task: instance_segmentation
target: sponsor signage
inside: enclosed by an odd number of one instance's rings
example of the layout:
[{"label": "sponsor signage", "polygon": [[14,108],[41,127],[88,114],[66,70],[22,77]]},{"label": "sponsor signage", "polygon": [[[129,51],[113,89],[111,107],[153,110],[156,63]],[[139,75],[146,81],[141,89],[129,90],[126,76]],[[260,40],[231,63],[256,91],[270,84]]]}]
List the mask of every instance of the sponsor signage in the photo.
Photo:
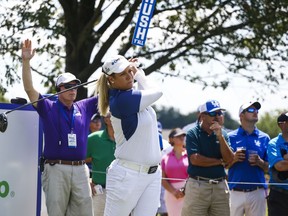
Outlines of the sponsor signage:
[{"label": "sponsor signage", "polygon": [[148,31],[150,22],[152,17],[156,2],[156,0],[142,0],[141,6],[137,23],[135,28],[134,33],[132,40],[132,44],[135,45],[140,46],[144,46],[144,44],[145,44]]},{"label": "sponsor signage", "polygon": [[[17,110],[7,114],[8,122],[8,126],[5,132],[0,132],[0,164],[2,164],[0,168],[0,216],[7,216],[20,215],[27,216],[40,216],[41,207],[41,189],[40,174],[38,170],[38,161],[40,149],[39,144],[42,146],[42,131],[39,122],[39,117],[36,111],[30,106],[19,110]],[[10,110],[20,105],[8,104],[0,103],[0,113]]]}]

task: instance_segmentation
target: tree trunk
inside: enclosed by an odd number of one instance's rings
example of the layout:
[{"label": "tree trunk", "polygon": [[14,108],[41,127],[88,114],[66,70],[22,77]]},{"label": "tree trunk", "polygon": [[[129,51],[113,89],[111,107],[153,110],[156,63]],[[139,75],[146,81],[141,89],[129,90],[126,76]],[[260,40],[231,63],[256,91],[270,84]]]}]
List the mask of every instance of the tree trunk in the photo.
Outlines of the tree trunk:
[{"label": "tree trunk", "polygon": [[[89,71],[83,72],[90,63],[91,54],[95,45],[94,39],[92,35],[93,31],[93,25],[89,24],[93,18],[94,12],[95,0],[87,0],[84,5],[82,2],[74,5],[70,3],[70,0],[63,0],[62,5],[64,9],[67,14],[73,14],[73,16],[65,16],[66,30],[65,34],[66,36],[66,71],[70,72],[80,79],[82,83],[87,82],[88,79],[94,71]],[[82,99],[87,97],[87,89],[81,86],[78,90],[77,100]],[[91,26],[88,29],[87,26]]]}]

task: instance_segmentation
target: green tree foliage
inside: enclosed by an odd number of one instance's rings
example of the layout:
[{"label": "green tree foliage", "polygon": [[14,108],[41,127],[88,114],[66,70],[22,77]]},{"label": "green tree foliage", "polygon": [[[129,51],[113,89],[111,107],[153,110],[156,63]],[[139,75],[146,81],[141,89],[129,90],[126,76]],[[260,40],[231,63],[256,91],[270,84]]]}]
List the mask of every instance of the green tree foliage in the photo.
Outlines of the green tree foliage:
[{"label": "green tree foliage", "polygon": [[237,120],[237,121],[232,118],[230,113],[229,112],[225,112],[225,119],[224,124],[225,128],[232,130],[233,130],[239,127],[239,120]]},{"label": "green tree foliage", "polygon": [[272,138],[276,137],[281,131],[277,124],[277,120],[278,116],[284,111],[279,110],[275,110],[277,111],[267,113],[269,112],[264,113],[264,115],[259,118],[259,120],[257,124],[257,127],[261,130],[265,132]]},{"label": "green tree foliage", "polygon": [[[179,110],[175,110],[174,108],[170,108],[162,107],[159,109],[156,107],[153,108],[156,110],[158,119],[162,124],[165,129],[171,129],[177,127],[183,128],[184,127],[188,125],[197,121],[198,116],[198,112],[193,112],[186,115],[180,113]],[[230,113],[226,111],[225,115],[225,119],[224,124],[225,128],[230,129],[235,129],[240,126],[239,125],[236,121],[232,119]]]},{"label": "green tree foliage", "polygon": [[2,95],[0,95],[0,102],[3,103],[8,103],[8,100]]},{"label": "green tree foliage", "polygon": [[[130,45],[138,15],[141,0],[16,0],[12,1],[2,0],[0,10],[0,55],[6,61],[0,72],[0,88],[3,95],[8,87],[21,78],[16,73],[19,68],[20,61],[19,50],[22,37],[28,35],[33,37],[34,46],[37,47],[37,58],[32,61],[33,71],[43,76],[43,85],[49,87],[54,86],[54,77],[65,70],[77,75],[83,82],[87,80],[91,74],[101,67],[104,59],[109,55],[116,52],[127,57],[136,56],[149,60],[145,64],[145,74],[164,71],[166,76],[177,76],[192,82],[202,82],[204,87],[209,85],[225,89],[229,84],[230,80],[240,75],[252,82],[259,82],[276,89],[279,80],[287,80],[287,76],[281,68],[287,61],[287,42],[288,18],[287,13],[288,1],[284,0],[274,1],[260,0],[254,1],[242,0],[236,1],[226,0],[158,0],[156,6],[149,31],[149,36],[144,47],[140,48]],[[213,79],[218,74],[213,72],[212,79],[204,78],[202,71],[196,71],[191,63],[198,62],[203,64],[212,61],[218,61],[226,67],[227,76],[218,80]],[[78,93],[79,98],[86,97],[86,88],[80,88]]]},{"label": "green tree foliage", "polygon": [[181,114],[179,111],[180,110],[175,109],[172,107],[168,108],[164,107],[159,108],[155,107],[154,108],[157,113],[158,120],[161,122],[164,128],[170,129],[178,127],[183,128],[183,127],[196,121],[197,119],[197,112],[189,113],[186,115]]}]

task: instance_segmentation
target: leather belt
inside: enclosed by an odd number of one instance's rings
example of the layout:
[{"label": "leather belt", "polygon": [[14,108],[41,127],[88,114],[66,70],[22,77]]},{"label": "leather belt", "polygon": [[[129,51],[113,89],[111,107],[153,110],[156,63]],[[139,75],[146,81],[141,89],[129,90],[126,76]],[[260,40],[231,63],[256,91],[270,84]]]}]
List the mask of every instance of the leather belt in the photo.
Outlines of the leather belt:
[{"label": "leather belt", "polygon": [[158,165],[152,166],[143,165],[135,163],[131,161],[121,160],[123,159],[118,159],[118,160],[117,164],[126,168],[139,172],[148,173],[146,174],[151,174],[156,172],[158,168]]},{"label": "leather belt", "polygon": [[225,180],[225,177],[223,177],[212,179],[199,176],[191,176],[189,175],[190,178],[200,181],[203,181],[210,184],[218,184],[224,180]]},{"label": "leather belt", "polygon": [[51,165],[59,164],[68,165],[77,166],[84,165],[85,163],[85,161],[83,160],[75,161],[59,160],[47,160],[49,159],[45,160],[46,165],[48,162]]},{"label": "leather belt", "polygon": [[265,187],[261,186],[258,186],[256,187],[247,189],[233,188],[232,187],[232,191],[245,192],[251,192]]}]

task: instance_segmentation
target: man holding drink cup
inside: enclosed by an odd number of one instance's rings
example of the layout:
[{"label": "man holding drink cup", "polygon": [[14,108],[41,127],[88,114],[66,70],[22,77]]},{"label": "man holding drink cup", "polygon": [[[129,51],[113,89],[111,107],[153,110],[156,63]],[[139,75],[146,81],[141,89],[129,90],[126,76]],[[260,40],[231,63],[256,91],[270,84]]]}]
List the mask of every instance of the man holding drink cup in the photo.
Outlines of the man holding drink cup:
[{"label": "man holding drink cup", "polygon": [[231,146],[234,150],[234,159],[228,171],[228,180],[231,193],[231,209],[230,214],[234,216],[256,216],[265,216],[266,212],[266,190],[267,188],[264,175],[268,170],[268,164],[267,149],[270,138],[267,134],[257,129],[256,124],[258,121],[258,111],[261,107],[261,103],[254,101],[242,105],[239,110],[239,115],[241,124],[239,128],[233,131],[228,134],[231,142]]}]

